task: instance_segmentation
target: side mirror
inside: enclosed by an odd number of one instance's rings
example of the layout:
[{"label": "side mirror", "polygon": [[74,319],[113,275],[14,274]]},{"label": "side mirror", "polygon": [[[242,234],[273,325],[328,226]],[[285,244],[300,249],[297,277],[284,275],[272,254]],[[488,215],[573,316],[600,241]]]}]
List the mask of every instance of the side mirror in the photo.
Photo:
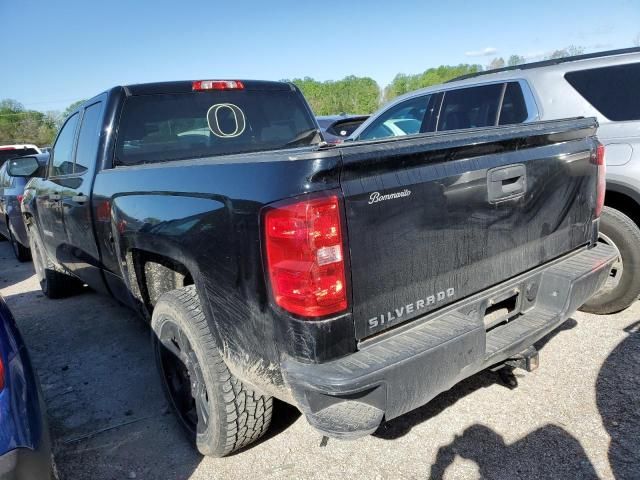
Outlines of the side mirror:
[{"label": "side mirror", "polygon": [[32,177],[39,171],[40,167],[38,160],[34,157],[18,157],[20,158],[15,158],[8,161],[7,171],[10,176],[17,177],[23,177],[27,178]]}]

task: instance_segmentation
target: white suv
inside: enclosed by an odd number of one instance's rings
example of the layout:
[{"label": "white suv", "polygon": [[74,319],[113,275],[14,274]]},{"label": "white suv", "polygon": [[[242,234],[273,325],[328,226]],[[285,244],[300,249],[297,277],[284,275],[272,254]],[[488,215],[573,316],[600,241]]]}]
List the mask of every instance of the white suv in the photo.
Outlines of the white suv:
[{"label": "white suv", "polygon": [[600,223],[601,240],[617,247],[620,255],[605,286],[583,306],[583,310],[598,313],[613,313],[627,308],[640,294],[640,47],[515,66],[464,76],[447,83],[412,92],[396,99],[374,114],[353,133],[349,140],[372,140],[385,137],[523,123],[532,121],[579,117],[596,117],[599,123],[598,138],[605,146],[607,166],[605,208]]}]

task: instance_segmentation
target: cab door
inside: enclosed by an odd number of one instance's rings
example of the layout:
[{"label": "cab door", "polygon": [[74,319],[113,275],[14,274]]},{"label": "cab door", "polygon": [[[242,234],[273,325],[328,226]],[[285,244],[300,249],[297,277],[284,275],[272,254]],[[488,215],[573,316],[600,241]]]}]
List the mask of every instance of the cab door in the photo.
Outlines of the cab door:
[{"label": "cab door", "polygon": [[38,211],[37,217],[39,221],[38,230],[44,247],[50,258],[60,264],[63,260],[66,237],[63,221],[61,205],[62,194],[65,187],[66,181],[73,172],[73,165],[75,142],[80,116],[80,112],[76,112],[67,119],[59,133],[53,146],[49,162],[47,177],[35,184],[36,207]]},{"label": "cab door", "polygon": [[85,107],[82,111],[81,123],[79,129],[75,160],[72,173],[65,179],[65,184],[61,194],[61,209],[65,232],[65,253],[63,261],[64,266],[86,283],[96,289],[102,290],[104,284],[100,268],[99,253],[94,233],[91,209],[91,192],[94,179],[104,111],[104,103],[99,96],[97,101]]}]

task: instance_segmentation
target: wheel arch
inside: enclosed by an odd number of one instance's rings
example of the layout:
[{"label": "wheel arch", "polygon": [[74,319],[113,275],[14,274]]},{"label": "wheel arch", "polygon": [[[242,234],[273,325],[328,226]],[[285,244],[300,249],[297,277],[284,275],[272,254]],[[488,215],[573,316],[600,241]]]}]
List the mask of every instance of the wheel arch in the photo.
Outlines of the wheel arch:
[{"label": "wheel arch", "polygon": [[184,258],[177,259],[173,256],[158,253],[140,248],[130,248],[126,255],[128,281],[133,295],[142,307],[144,316],[150,320],[154,308],[159,298],[165,293],[194,284],[195,274]]},{"label": "wheel arch", "polygon": [[636,225],[640,226],[640,194],[629,187],[615,183],[608,183],[607,184],[605,196],[605,205],[621,212],[628,216]]}]

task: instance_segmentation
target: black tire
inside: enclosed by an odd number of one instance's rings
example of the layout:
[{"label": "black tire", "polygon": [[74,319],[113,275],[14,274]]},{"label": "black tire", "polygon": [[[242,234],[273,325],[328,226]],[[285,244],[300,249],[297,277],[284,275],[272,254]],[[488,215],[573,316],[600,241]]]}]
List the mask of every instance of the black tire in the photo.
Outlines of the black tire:
[{"label": "black tire", "polygon": [[266,432],[271,422],[273,398],[254,391],[231,374],[217,348],[208,324],[202,311],[195,287],[189,286],[164,294],[159,300],[152,314],[152,336],[156,361],[166,395],[180,422],[191,439],[203,455],[218,457],[225,456],[254,442]]},{"label": "black tire", "polygon": [[75,278],[58,271],[55,265],[49,259],[46,253],[42,247],[36,229],[30,228],[28,234],[32,259],[33,259],[34,268],[42,291],[48,298],[53,299],[64,298],[78,291],[81,285],[79,281]]},{"label": "black tire", "polygon": [[640,229],[630,218],[618,210],[605,206],[600,221],[600,241],[611,244],[617,248],[620,254],[618,260],[614,265],[611,275],[604,286],[579,309],[583,311],[598,314],[610,314],[619,312],[629,307],[640,295]]},{"label": "black tire", "polygon": [[13,252],[18,261],[23,262],[27,262],[31,260],[31,254],[30,249],[25,247],[16,240],[8,225],[9,237],[10,235],[9,241],[11,245]]}]

